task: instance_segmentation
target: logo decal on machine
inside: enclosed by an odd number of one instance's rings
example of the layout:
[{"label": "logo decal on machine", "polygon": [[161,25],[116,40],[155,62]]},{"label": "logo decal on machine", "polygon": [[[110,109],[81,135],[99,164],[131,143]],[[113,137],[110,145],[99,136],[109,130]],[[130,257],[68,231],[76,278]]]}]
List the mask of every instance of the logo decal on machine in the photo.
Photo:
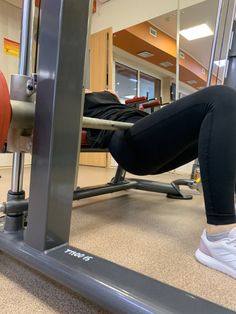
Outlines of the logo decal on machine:
[{"label": "logo decal on machine", "polygon": [[72,256],[76,258],[81,259],[86,262],[93,260],[93,257],[89,256],[87,256],[83,253],[82,253],[75,251],[74,251],[70,249],[67,249],[63,252],[66,254]]}]

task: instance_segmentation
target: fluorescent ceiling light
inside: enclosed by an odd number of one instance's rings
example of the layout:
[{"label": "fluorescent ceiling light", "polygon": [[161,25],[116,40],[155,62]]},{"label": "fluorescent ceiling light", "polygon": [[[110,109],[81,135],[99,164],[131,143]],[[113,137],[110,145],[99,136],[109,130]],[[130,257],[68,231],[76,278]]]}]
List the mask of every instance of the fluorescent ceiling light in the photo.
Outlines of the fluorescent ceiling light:
[{"label": "fluorescent ceiling light", "polygon": [[226,64],[226,60],[225,59],[223,60],[214,61],[214,64],[218,66],[219,67],[224,67]]},{"label": "fluorescent ceiling light", "polygon": [[131,78],[128,79],[132,82],[137,82],[137,79]]},{"label": "fluorescent ceiling light", "polygon": [[190,80],[186,82],[189,83],[187,84],[193,85],[197,83],[197,81],[195,80]]},{"label": "fluorescent ceiling light", "polygon": [[147,51],[142,51],[144,52],[137,53],[137,55],[144,58],[148,58],[154,56],[154,54]]},{"label": "fluorescent ceiling light", "polygon": [[172,62],[166,61],[165,62],[161,62],[160,65],[166,68],[174,65],[175,64],[170,63]]},{"label": "fluorescent ceiling light", "polygon": [[213,35],[213,31],[211,30],[207,24],[202,24],[200,25],[199,25],[186,29],[180,31],[180,34],[188,40],[190,41],[193,40],[206,37]]}]

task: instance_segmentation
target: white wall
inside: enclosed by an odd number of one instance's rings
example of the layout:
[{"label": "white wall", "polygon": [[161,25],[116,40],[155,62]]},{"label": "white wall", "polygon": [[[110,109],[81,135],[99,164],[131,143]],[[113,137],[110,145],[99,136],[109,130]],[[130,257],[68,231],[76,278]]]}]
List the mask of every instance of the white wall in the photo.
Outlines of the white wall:
[{"label": "white wall", "polygon": [[[102,5],[98,4],[97,8],[97,12],[93,14],[92,21],[92,27],[91,29],[92,33],[102,30],[109,27],[113,27],[113,33],[123,29],[131,26],[151,19],[177,9],[177,0],[112,0]],[[183,8],[199,3],[205,0],[180,0],[180,7]]]},{"label": "white wall", "polygon": [[17,57],[5,54],[4,51],[4,43],[3,39],[4,37],[14,41],[19,42],[20,40],[21,15],[21,9],[14,6],[2,0],[0,0],[0,69],[4,74],[9,84],[10,81],[10,74],[17,73],[18,69],[18,63],[19,59]]}]

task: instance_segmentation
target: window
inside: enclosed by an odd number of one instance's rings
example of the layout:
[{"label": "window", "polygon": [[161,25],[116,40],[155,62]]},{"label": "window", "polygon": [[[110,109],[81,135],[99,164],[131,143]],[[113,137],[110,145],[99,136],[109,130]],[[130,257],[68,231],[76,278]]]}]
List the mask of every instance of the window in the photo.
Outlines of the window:
[{"label": "window", "polygon": [[[170,99],[171,101],[175,101],[176,99],[176,84],[174,83],[172,83],[170,87]],[[187,96],[188,94],[183,92],[179,92],[179,99]]]},{"label": "window", "polygon": [[115,66],[116,70],[116,92],[123,103],[126,99],[131,99],[135,96],[147,96],[149,100],[155,98],[160,99],[161,93],[161,80],[147,74],[131,68],[116,62]]},{"label": "window", "polygon": [[123,65],[116,63],[116,92],[120,99],[124,101],[128,99],[131,99],[138,94],[138,71],[135,70]]},{"label": "window", "polygon": [[155,98],[160,98],[160,92],[161,82],[160,80],[153,77],[144,73],[140,73],[140,96],[146,96],[150,99]]}]

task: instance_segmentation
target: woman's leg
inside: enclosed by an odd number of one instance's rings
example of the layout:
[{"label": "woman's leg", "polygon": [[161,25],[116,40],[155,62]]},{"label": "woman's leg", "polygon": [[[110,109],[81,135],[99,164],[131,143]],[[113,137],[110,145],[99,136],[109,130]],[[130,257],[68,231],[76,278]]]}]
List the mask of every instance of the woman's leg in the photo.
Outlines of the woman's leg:
[{"label": "woman's leg", "polygon": [[236,93],[233,89],[222,86],[215,86],[203,90],[182,99],[146,117],[139,121],[130,129],[124,132],[116,132],[111,140],[109,148],[114,158],[127,170],[133,173],[143,175],[163,172],[174,168],[194,159],[198,156],[199,157],[206,210],[208,224],[215,225],[222,225],[236,223],[234,205],[234,189],[236,174]]},{"label": "woman's leg", "polygon": [[202,233],[199,249],[195,253],[196,259],[203,264],[232,276],[236,279],[236,223],[234,203],[234,189],[236,178],[236,92],[231,88],[220,86],[208,88],[180,100],[154,113],[139,121],[128,131],[115,133],[111,140],[110,147],[111,152],[115,158],[126,170],[136,173],[144,174],[153,173],[160,173],[171,169],[187,162],[198,156],[200,164],[208,226]]}]

